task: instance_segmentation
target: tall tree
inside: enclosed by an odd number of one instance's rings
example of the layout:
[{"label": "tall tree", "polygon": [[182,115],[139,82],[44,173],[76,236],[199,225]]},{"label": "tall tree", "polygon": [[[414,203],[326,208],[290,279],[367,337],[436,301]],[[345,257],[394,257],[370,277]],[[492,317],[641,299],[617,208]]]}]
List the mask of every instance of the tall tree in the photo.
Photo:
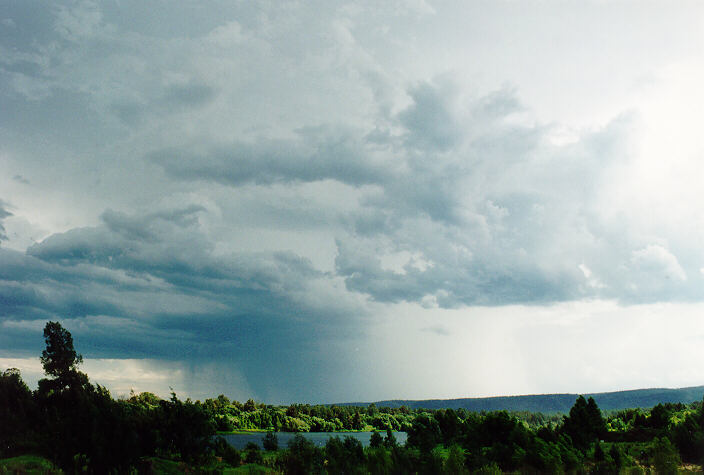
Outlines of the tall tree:
[{"label": "tall tree", "polygon": [[40,390],[48,390],[61,391],[70,387],[79,387],[88,384],[88,379],[86,375],[78,371],[78,367],[83,361],[82,356],[75,351],[71,333],[58,322],[48,321],[44,329],[44,336],[47,348],[43,350],[40,358],[45,374],[54,378],[50,380],[40,380]]},{"label": "tall tree", "polygon": [[569,416],[565,416],[563,421],[562,432],[570,436],[574,446],[584,451],[596,440],[604,436],[606,432],[606,424],[598,407],[594,399],[591,396],[588,401],[581,394],[575,402],[574,406],[570,409]]}]

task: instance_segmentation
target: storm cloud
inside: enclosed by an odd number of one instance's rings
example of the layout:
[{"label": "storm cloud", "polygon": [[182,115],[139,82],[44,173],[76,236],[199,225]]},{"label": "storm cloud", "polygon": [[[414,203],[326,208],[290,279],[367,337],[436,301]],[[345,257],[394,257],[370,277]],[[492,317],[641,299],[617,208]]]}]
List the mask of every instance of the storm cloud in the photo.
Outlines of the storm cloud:
[{"label": "storm cloud", "polygon": [[[238,3],[216,1],[144,4],[133,1],[14,2],[0,11],[0,277],[0,358],[28,358],[40,352],[42,323],[59,319],[72,331],[87,361],[121,361],[141,383],[137,370],[181,379],[189,394],[209,395],[209,387],[275,402],[409,397],[455,376],[434,377],[435,350],[483,346],[481,335],[498,334],[509,314],[521,329],[559,310],[558,323],[545,322],[547,340],[575,325],[595,334],[592,324],[575,322],[568,314],[634,313],[633,309],[704,305],[704,222],[700,206],[701,150],[693,105],[703,103],[699,84],[704,75],[695,46],[701,39],[696,2],[675,10],[663,2],[640,8],[585,2],[549,4],[402,1],[383,6],[366,2]],[[446,394],[464,397],[480,375],[462,380]],[[521,355],[509,352],[503,370],[522,375]],[[445,342],[419,350],[408,343],[437,337]],[[422,367],[412,388],[400,367]],[[460,362],[457,349],[437,357]],[[535,391],[550,391],[547,379]],[[412,362],[403,359],[428,350]]]}]

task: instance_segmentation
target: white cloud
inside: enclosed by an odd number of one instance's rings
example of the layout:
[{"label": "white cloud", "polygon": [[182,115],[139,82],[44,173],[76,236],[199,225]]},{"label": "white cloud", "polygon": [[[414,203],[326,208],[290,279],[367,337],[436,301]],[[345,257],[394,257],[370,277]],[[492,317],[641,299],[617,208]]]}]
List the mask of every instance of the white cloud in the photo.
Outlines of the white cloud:
[{"label": "white cloud", "polygon": [[[701,321],[702,304],[658,304],[623,306],[611,301],[579,301],[544,307],[513,306],[502,308],[479,307],[453,310],[430,310],[407,304],[389,307],[383,318],[375,321],[369,346],[375,351],[359,351],[367,357],[360,364],[360,371],[380,382],[366,398],[372,400],[403,398],[481,397],[486,396],[567,392],[579,393],[655,387],[683,387],[701,385],[704,372],[698,363],[704,355],[701,343],[704,333]],[[687,329],[688,336],[682,337],[682,329]]]},{"label": "white cloud", "polygon": [[642,249],[633,251],[631,260],[639,271],[657,273],[664,279],[674,279],[682,281],[687,281],[687,275],[680,265],[676,257],[665,248],[659,245],[650,245]]},{"label": "white cloud", "polygon": [[[86,373],[93,384],[98,384],[107,388],[114,397],[128,397],[130,393],[151,392],[163,398],[168,398],[172,390],[181,398],[191,397],[203,400],[224,393],[230,398],[243,401],[256,396],[235,366],[229,364],[226,368],[212,364],[196,365],[181,361],[164,361],[149,359],[105,359],[85,358],[79,370]],[[9,368],[16,368],[20,370],[23,379],[30,387],[35,388],[38,380],[45,377],[38,357],[34,358],[0,358],[0,371]]]}]

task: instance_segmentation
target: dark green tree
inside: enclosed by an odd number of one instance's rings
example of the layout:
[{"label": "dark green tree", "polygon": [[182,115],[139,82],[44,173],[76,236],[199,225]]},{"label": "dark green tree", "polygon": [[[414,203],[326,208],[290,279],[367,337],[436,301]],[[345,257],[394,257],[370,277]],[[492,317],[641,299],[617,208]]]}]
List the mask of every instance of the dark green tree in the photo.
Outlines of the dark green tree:
[{"label": "dark green tree", "polygon": [[658,438],[656,437],[652,443],[652,451],[651,462],[657,474],[677,474],[680,461],[680,457],[676,449],[667,437]]},{"label": "dark green tree", "polygon": [[314,443],[304,437],[300,434],[296,434],[288,443],[288,450],[284,458],[284,473],[298,475],[317,473],[323,472],[324,455],[322,451],[316,447]]},{"label": "dark green tree", "polygon": [[370,447],[375,448],[377,448],[383,446],[383,438],[379,432],[375,430],[374,430],[371,435],[370,440]]},{"label": "dark green tree", "polygon": [[372,403],[368,405],[367,410],[367,415],[371,417],[375,416],[379,412],[377,407],[375,403]]},{"label": "dark green tree", "polygon": [[49,380],[44,379],[39,382],[39,388],[40,392],[62,391],[68,388],[76,388],[89,385],[87,375],[78,371],[78,367],[83,361],[82,355],[76,353],[71,333],[58,322],[49,321],[45,326],[43,334],[47,346],[43,351],[40,359],[46,375],[53,378]]},{"label": "dark green tree", "polygon": [[212,442],[214,456],[221,457],[224,462],[233,467],[239,466],[241,461],[241,455],[239,451],[225,440],[223,437],[218,437]]},{"label": "dark green tree", "polygon": [[435,413],[435,418],[439,425],[444,445],[449,446],[458,441],[462,427],[461,421],[453,409],[447,409],[445,410],[440,410]]},{"label": "dark green tree", "polygon": [[270,451],[276,451],[278,448],[278,439],[275,433],[269,430],[265,435],[262,440],[262,445],[265,450]]},{"label": "dark green tree", "polygon": [[198,403],[194,403],[189,399],[181,402],[173,391],[170,401],[160,401],[160,427],[163,435],[161,449],[163,453],[180,457],[184,461],[190,463],[202,461],[206,455],[212,439],[215,434],[215,426],[212,422],[206,410]]},{"label": "dark green tree", "polygon": [[423,453],[429,453],[435,446],[441,442],[441,437],[440,426],[433,416],[429,414],[421,414],[413,421],[411,429],[408,432],[408,438],[407,443],[409,446],[418,448]]},{"label": "dark green tree", "polygon": [[384,446],[391,448],[397,447],[398,445],[396,438],[391,429],[387,429],[386,432],[386,436],[384,439]]},{"label": "dark green tree", "polygon": [[256,409],[256,404],[253,399],[248,399],[244,405],[244,411],[249,412],[254,412]]},{"label": "dark green tree", "polygon": [[588,401],[582,396],[579,396],[574,405],[570,410],[569,416],[565,416],[563,421],[562,432],[570,437],[575,447],[584,451],[595,441],[603,437],[606,432],[606,424],[594,399],[590,397]]},{"label": "dark green tree", "polygon": [[606,421],[605,421],[599,408],[595,400],[590,396],[587,402],[587,420],[589,427],[589,429],[596,439],[603,438],[607,431]]},{"label": "dark green tree", "polygon": [[355,412],[355,413],[352,419],[352,429],[357,430],[362,430],[364,426],[362,418],[360,412]]},{"label": "dark green tree", "polygon": [[259,445],[253,442],[249,442],[246,446],[244,450],[244,459],[245,463],[250,464],[263,464],[263,456],[260,449]]},{"label": "dark green tree", "polygon": [[355,438],[348,435],[342,440],[337,437],[331,437],[326,444],[325,449],[327,462],[326,466],[328,473],[338,473],[342,474],[363,473],[365,460],[363,448],[361,442]]},{"label": "dark green tree", "polygon": [[696,412],[687,414],[684,420],[674,428],[671,434],[675,443],[677,446],[683,460],[687,462],[700,464],[704,465],[704,401],[701,402]]},{"label": "dark green tree", "polygon": [[444,471],[449,474],[460,474],[468,472],[465,466],[465,455],[464,451],[461,446],[454,444],[449,447],[448,456],[444,463]]},{"label": "dark green tree", "polygon": [[602,462],[606,460],[606,455],[602,448],[600,443],[598,441],[595,446],[594,454],[594,458],[595,462]]},{"label": "dark green tree", "polygon": [[33,450],[33,442],[32,427],[34,422],[36,407],[31,392],[22,379],[19,370],[15,368],[11,368],[0,373],[0,458],[18,455],[23,451]]},{"label": "dark green tree", "polygon": [[623,454],[617,445],[613,444],[609,452],[609,456],[611,460],[612,468],[613,468],[612,472],[618,473],[623,468],[625,460]]},{"label": "dark green tree", "polygon": [[667,428],[670,421],[670,417],[671,413],[666,406],[662,404],[659,404],[652,408],[650,412],[650,416],[648,419],[648,425],[657,431],[661,431]]},{"label": "dark green tree", "polygon": [[390,450],[383,447],[378,447],[374,448],[370,447],[366,452],[367,464],[367,471],[372,475],[389,475],[393,473],[400,473],[400,471],[393,471],[394,465]]}]

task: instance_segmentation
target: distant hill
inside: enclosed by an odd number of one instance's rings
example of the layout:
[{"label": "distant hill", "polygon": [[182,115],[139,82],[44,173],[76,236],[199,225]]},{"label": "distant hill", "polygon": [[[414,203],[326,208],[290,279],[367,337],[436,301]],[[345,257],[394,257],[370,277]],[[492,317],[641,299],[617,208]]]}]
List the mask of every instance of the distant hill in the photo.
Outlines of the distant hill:
[{"label": "distant hill", "polygon": [[[545,394],[543,395],[531,395],[473,398],[417,400],[388,400],[375,402],[377,407],[389,407],[396,408],[404,405],[414,409],[418,408],[435,409],[450,408],[455,409],[462,408],[472,411],[493,411],[497,410],[522,411],[549,413],[568,413],[579,394]],[[643,389],[600,393],[584,394],[585,397],[592,396],[602,410],[615,410],[640,407],[649,408],[661,403],[672,402],[690,403],[701,400],[704,396],[704,386],[674,389],[662,388]],[[337,404],[347,406],[366,406],[371,403],[356,403]]]}]

